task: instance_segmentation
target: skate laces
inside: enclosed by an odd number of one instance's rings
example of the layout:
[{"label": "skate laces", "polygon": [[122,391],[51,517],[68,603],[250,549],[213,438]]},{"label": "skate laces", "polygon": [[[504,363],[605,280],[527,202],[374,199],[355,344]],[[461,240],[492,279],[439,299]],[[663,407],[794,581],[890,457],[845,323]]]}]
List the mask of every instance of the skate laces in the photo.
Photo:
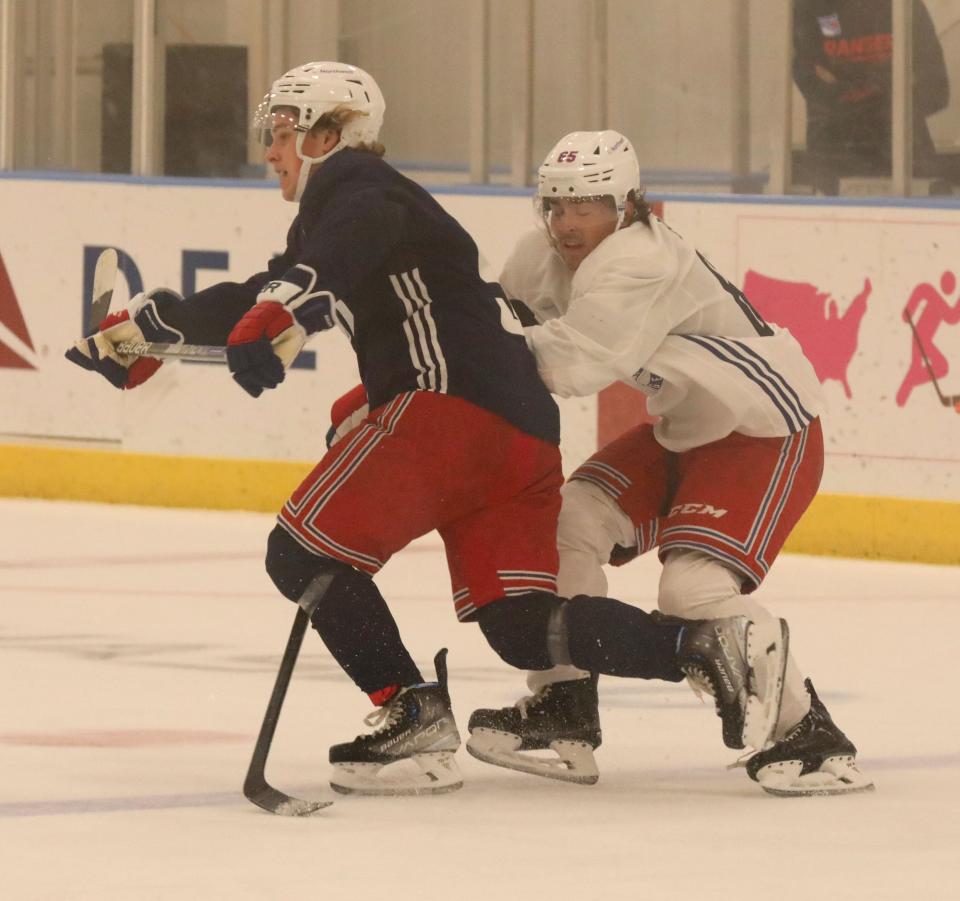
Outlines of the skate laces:
[{"label": "skate laces", "polygon": [[805,731],[804,724],[807,718],[806,715],[781,738],[774,740],[769,740],[762,749],[750,750],[735,761],[727,766],[726,769],[731,770],[739,768],[746,768],[750,760],[760,754],[770,750],[779,745],[787,744],[803,735]]},{"label": "skate laces", "polygon": [[684,672],[687,677],[687,682],[697,698],[703,701],[703,693],[716,698],[716,693],[712,681],[706,671],[698,666],[691,665],[684,668]]},{"label": "skate laces", "polygon": [[545,700],[551,691],[552,685],[548,684],[532,695],[526,696],[518,700],[514,705],[518,710],[523,720],[528,718],[527,710],[531,707],[535,707]]},{"label": "skate laces", "polygon": [[809,714],[805,716],[784,735],[782,739],[779,740],[782,742],[790,742],[802,736],[807,730],[805,724],[809,715]]},{"label": "skate laces", "polygon": [[373,730],[373,735],[386,731],[393,727],[401,719],[403,705],[397,702],[407,689],[403,689],[386,705],[377,708],[364,717],[364,723]]},{"label": "skate laces", "polygon": [[[741,768],[746,768],[750,760],[759,753],[759,751],[751,750],[738,758],[732,763],[726,766],[727,771]],[[772,745],[768,745],[768,747],[772,747]]]}]

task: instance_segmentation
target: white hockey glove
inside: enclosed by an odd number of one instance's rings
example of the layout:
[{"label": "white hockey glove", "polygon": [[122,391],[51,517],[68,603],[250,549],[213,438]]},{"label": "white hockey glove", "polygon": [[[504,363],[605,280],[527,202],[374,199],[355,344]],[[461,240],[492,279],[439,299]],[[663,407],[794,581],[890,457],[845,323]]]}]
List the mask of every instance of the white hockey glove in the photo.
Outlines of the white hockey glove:
[{"label": "white hockey glove", "polygon": [[119,389],[131,389],[141,384],[153,375],[162,364],[161,360],[144,357],[119,354],[116,350],[117,345],[124,342],[157,342],[179,344],[185,342],[183,333],[164,322],[157,311],[157,300],[182,300],[181,295],[169,289],[162,288],[135,295],[124,310],[107,316],[94,334],[75,343],[65,354],[67,359],[83,368],[99,373]]}]

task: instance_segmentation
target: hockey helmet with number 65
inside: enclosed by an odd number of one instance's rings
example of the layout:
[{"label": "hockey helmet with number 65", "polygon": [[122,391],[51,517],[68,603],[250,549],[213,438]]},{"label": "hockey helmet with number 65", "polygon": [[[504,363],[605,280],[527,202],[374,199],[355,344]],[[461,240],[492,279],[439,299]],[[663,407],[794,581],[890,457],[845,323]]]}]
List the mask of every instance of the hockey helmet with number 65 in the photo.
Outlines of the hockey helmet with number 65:
[{"label": "hockey helmet with number 65", "polygon": [[552,148],[538,171],[538,200],[543,211],[547,212],[550,199],[596,200],[608,196],[613,198],[620,220],[624,216],[627,199],[631,191],[637,196],[641,194],[639,164],[632,145],[624,135],[612,130],[589,132],[574,132],[566,135]]}]

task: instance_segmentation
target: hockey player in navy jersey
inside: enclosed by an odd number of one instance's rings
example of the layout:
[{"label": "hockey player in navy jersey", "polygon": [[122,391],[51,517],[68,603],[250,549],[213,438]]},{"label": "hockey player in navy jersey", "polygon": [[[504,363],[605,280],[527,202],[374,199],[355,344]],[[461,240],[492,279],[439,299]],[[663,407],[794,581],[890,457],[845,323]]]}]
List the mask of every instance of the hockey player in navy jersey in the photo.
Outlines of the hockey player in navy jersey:
[{"label": "hockey player in navy jersey", "polygon": [[[688,619],[746,614],[756,623],[777,619],[751,597],[817,490],[823,468],[823,444],[818,416],[823,404],[818,378],[794,338],[766,324],[741,292],[717,272],[704,257],[653,214],[641,191],[638,161],[629,140],[615,131],[570,133],[556,144],[539,170],[538,198],[545,225],[521,239],[502,271],[501,282],[509,298],[523,302],[531,315],[525,334],[546,384],[559,396],[590,395],[619,380],[644,393],[656,422],[631,429],[581,465],[564,486],[559,532],[561,595],[605,595],[604,564],[621,564],[655,547],[663,564],[658,597],[661,612]],[[487,761],[543,775],[569,779],[570,769],[526,752],[575,741],[596,747],[601,742],[596,677],[585,668],[567,667],[530,673],[528,683],[534,694],[510,709],[476,711],[470,721],[469,751]],[[749,775],[774,794],[839,793],[871,787],[855,765],[856,749],[837,727],[790,655],[775,744],[745,761]],[[503,751],[506,734],[515,746]]]},{"label": "hockey player in navy jersey", "polygon": [[[319,62],[298,67],[275,81],[258,114],[283,197],[300,204],[283,253],[245,283],[220,283],[181,301],[168,292],[141,296],[68,351],[67,357],[124,389],[137,386],[154,372],[159,361],[122,355],[115,346],[125,340],[225,344],[234,380],[253,397],[278,386],[309,336],[339,326],[356,352],[362,386],[340,405],[345,432],[286,502],[268,539],[266,569],[281,593],[309,612],[312,624],[344,671],[378,708],[367,720],[376,730],[330,749],[335,789],[369,793],[437,792],[458,788],[462,781],[453,756],[460,742],[447,688],[445,651],[436,657],[437,681],[427,683],[411,657],[372,576],[412,539],[437,529],[445,545],[457,617],[477,622],[496,653],[516,667],[538,671],[562,662],[600,673],[677,681],[693,673],[715,686],[725,742],[732,747],[763,746],[779,707],[787,638],[782,621],[756,625],[743,615],[696,623],[671,622],[609,599],[558,598],[556,531],[561,485],[558,409],[540,378],[519,324],[496,286],[480,279],[476,244],[427,192],[385,163],[377,139],[386,104],[373,78],[350,64]],[[420,765],[420,775],[386,785],[378,773],[384,765],[408,759]],[[351,407],[369,406],[351,419]]]}]

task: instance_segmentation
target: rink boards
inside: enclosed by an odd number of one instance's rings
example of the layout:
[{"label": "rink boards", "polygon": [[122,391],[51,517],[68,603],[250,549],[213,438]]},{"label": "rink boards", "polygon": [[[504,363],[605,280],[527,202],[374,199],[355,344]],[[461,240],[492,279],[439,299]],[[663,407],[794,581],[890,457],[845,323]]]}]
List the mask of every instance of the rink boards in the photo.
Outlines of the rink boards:
[{"label": "rink boards", "polygon": [[[226,279],[242,281],[280,251],[293,210],[268,184],[11,177],[0,179],[0,328],[0,494],[218,508],[274,510],[322,452],[331,402],[358,381],[349,342],[338,332],[315,336],[282,387],[255,402],[233,384],[222,365],[170,364],[136,392],[121,392],[65,362],[61,353],[83,330],[97,248],[117,246],[123,267],[114,309],[136,290],[166,285],[186,293]],[[960,302],[954,260],[960,258],[960,210],[931,205],[883,206],[843,201],[664,197],[664,219],[692,240],[768,320],[790,329],[805,347],[822,380],[830,408],[823,418],[828,456],[822,492],[787,547],[804,552],[960,563],[960,414],[939,400],[904,314],[909,310],[943,394],[960,395]],[[444,189],[435,196],[476,238],[489,276],[493,279],[517,238],[537,224],[529,195],[509,189],[459,193]],[[562,402],[565,470],[592,452],[618,412],[620,424],[642,415],[641,397],[610,393],[606,403],[584,398]]]}]

